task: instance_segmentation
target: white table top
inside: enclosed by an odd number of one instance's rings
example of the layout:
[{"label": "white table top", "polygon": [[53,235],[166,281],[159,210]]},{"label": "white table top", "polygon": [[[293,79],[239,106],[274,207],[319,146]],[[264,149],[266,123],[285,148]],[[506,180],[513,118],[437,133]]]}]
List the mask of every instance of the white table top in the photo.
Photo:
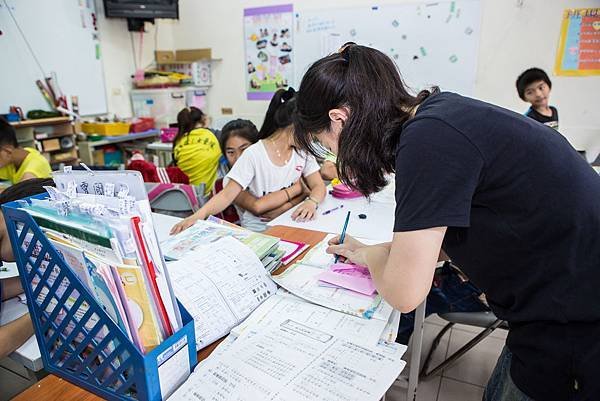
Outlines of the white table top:
[{"label": "white table top", "polygon": [[[351,236],[384,242],[391,241],[393,234],[393,228],[395,211],[394,190],[393,183],[379,193],[373,195],[370,202],[366,198],[344,199],[336,199],[328,193],[324,201],[319,207],[316,219],[308,222],[296,222],[291,219],[294,208],[290,210],[268,223],[269,226],[281,225],[331,233],[339,234],[343,227],[347,212],[351,212],[350,218],[346,233]],[[323,212],[342,205],[343,207],[323,216]],[[361,220],[358,214],[363,214],[367,217]]]},{"label": "white table top", "polygon": [[[32,336],[20,347],[10,355],[10,358],[29,369],[36,372],[43,368],[43,364],[37,342],[34,335]],[[27,306],[21,303],[17,297],[7,300],[2,303],[2,311],[0,314],[0,325],[4,325],[22,316],[28,312]]]},{"label": "white table top", "polygon": [[146,147],[147,149],[163,151],[172,151],[173,147],[173,143],[165,143],[158,141],[157,142],[153,142],[147,145]]}]

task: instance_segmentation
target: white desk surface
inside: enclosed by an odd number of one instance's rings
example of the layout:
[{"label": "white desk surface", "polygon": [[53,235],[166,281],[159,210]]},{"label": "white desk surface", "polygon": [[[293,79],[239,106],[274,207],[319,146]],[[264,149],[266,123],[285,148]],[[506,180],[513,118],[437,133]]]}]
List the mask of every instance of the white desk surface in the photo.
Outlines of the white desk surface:
[{"label": "white desk surface", "polygon": [[173,143],[165,143],[158,141],[157,142],[153,142],[147,145],[146,147],[147,149],[163,151],[172,151],[173,147]]},{"label": "white desk surface", "polygon": [[[35,336],[32,336],[19,348],[9,356],[10,358],[34,372],[40,371],[43,367],[41,356]],[[27,306],[21,303],[18,297],[14,297],[2,303],[2,311],[0,315],[0,325],[4,325],[20,317],[28,312]]]},{"label": "white desk surface", "polygon": [[[36,372],[42,369],[43,365],[39,348],[35,336],[31,336],[23,345],[10,355],[9,357],[32,371]],[[7,300],[2,303],[2,311],[0,314],[0,325],[4,325],[18,318],[28,312],[27,306],[19,302],[18,297]],[[169,229],[181,219],[177,217],[153,213],[156,232],[160,242],[168,237]],[[8,272],[0,272],[0,278],[6,278],[13,277],[18,275],[18,271],[15,263],[4,263],[3,266],[9,268]]]},{"label": "white desk surface", "polygon": [[[384,242],[391,241],[393,234],[393,228],[395,211],[394,192],[394,186],[390,185],[379,193],[373,195],[370,202],[366,198],[344,199],[336,199],[328,193],[325,199],[320,205],[315,219],[307,222],[296,222],[291,219],[294,208],[290,210],[268,223],[269,226],[281,225],[338,234],[341,232],[348,211],[352,212],[350,218],[346,233],[351,236]],[[343,207],[325,215],[321,213],[342,205]],[[366,218],[360,219],[358,214],[364,214]]]}]

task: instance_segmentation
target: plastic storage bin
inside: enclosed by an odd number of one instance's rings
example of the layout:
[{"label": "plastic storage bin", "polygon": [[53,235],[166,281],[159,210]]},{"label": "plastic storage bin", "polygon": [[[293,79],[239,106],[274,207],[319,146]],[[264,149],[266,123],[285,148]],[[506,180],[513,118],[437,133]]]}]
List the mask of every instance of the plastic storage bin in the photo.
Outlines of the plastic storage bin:
[{"label": "plastic storage bin", "polygon": [[196,87],[183,87],[179,88],[153,89],[135,89],[130,91],[134,117],[153,117],[157,128],[168,128],[170,124],[177,122],[176,118],[179,111],[188,106],[195,106],[205,111],[207,107],[207,99],[205,89]]},{"label": "plastic storage bin", "polygon": [[[179,304],[183,322],[182,328],[149,353],[143,355],[101,307],[45,236],[31,216],[20,208],[20,201],[2,205],[8,231],[18,267],[23,288],[28,300],[28,307],[45,369],[97,395],[110,400],[141,400],[156,401],[166,399],[189,375],[197,362],[193,319],[181,304]],[[66,302],[68,298],[75,299],[71,306]],[[101,332],[107,332],[101,339],[97,334]],[[44,199],[46,195],[39,195],[35,197]],[[34,286],[34,278],[40,279]],[[86,312],[84,305],[90,305]],[[32,236],[27,242],[28,234]]]}]

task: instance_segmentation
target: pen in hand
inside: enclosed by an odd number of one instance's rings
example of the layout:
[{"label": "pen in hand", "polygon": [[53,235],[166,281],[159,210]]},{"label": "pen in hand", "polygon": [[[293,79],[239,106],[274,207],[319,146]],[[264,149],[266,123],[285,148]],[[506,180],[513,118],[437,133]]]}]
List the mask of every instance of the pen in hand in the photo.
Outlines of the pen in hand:
[{"label": "pen in hand", "polygon": [[[350,211],[348,211],[345,221],[340,237],[339,245],[342,245],[344,241],[347,228],[349,221],[350,215]],[[337,263],[339,259],[339,255],[335,255],[334,262],[335,263]]]}]

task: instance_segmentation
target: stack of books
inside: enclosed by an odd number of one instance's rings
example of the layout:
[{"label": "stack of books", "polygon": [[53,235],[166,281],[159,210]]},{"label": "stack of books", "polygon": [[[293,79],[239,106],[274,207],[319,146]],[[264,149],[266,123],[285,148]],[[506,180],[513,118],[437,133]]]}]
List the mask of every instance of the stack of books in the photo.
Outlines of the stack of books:
[{"label": "stack of books", "polygon": [[216,218],[211,218],[206,221],[201,220],[186,230],[169,238],[161,243],[161,248],[166,259],[170,261],[179,260],[187,254],[204,245],[215,242],[223,237],[232,237],[238,240],[250,248],[260,260],[267,272],[272,273],[280,266],[292,260],[307,248],[307,244],[282,240],[278,238],[244,229],[240,227]]}]

